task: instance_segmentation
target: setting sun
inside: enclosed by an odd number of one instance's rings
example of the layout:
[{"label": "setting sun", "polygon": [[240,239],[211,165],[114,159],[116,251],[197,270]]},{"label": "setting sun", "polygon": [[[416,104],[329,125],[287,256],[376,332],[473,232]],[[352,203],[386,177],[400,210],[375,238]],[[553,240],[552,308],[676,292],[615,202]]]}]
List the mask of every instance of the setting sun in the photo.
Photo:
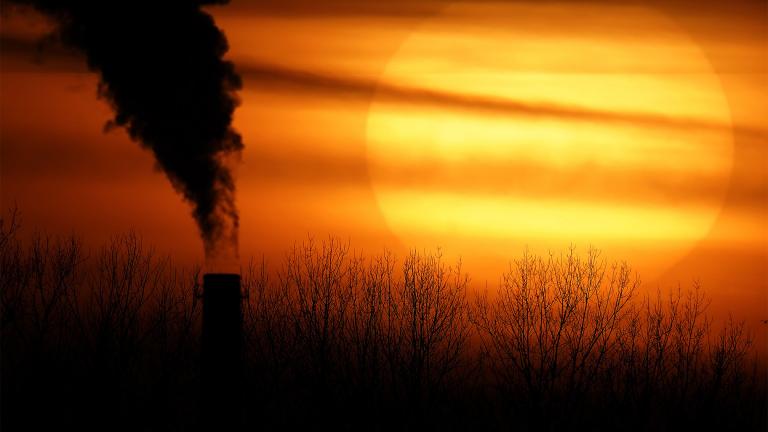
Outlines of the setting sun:
[{"label": "setting sun", "polygon": [[[368,161],[379,204],[391,229],[407,244],[425,247],[439,242],[449,253],[470,256],[477,250],[505,261],[511,249],[558,250],[569,245],[599,244],[614,256],[631,257],[649,279],[669,267],[708,233],[721,208],[731,169],[733,148],[730,111],[717,75],[699,48],[664,15],[647,8],[601,7],[601,17],[619,29],[627,15],[657,37],[645,40],[577,26],[545,32],[523,25],[569,16],[580,21],[594,13],[594,6],[497,6],[489,11],[487,6],[449,7],[417,27],[390,59],[379,80],[471,98],[515,101],[527,108],[487,112],[479,102],[476,107],[410,106],[403,102],[374,99],[368,117]],[[639,125],[605,118],[604,113],[669,119],[669,123]],[[714,127],[708,130],[674,127],[675,119],[709,121]],[[462,26],[453,26],[457,17],[482,17],[493,12],[494,22],[490,29],[467,18]],[[567,118],[550,112],[560,108],[585,112],[584,118]]]}]

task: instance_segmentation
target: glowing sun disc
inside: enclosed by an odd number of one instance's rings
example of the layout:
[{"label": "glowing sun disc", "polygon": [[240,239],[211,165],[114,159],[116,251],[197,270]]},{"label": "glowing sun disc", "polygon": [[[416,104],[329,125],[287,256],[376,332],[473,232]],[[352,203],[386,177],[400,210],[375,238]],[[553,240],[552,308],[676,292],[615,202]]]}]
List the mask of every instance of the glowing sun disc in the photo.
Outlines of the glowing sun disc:
[{"label": "glowing sun disc", "polygon": [[[370,107],[367,131],[368,166],[379,206],[392,231],[409,247],[442,247],[446,253],[476,260],[476,267],[488,268],[518,256],[526,246],[539,253],[569,247],[595,245],[613,259],[629,259],[646,279],[656,276],[707,235],[720,210],[731,168],[733,148],[730,113],[717,76],[699,47],[664,16],[648,8],[601,7],[599,15],[587,5],[460,5],[452,6],[427,21],[404,42],[382,73],[381,82],[448,95],[461,95],[464,101],[487,98],[533,107],[533,112],[474,109],[469,102],[458,108],[438,98],[433,103],[376,97]],[[694,119],[722,127],[674,127],[674,119]],[[669,119],[671,124],[633,123],[636,116]],[[588,114],[578,118],[557,115],[558,106]],[[627,114],[627,122],[605,120],[599,113],[611,113],[611,119]],[[604,20],[596,24],[590,17],[599,16]]]}]

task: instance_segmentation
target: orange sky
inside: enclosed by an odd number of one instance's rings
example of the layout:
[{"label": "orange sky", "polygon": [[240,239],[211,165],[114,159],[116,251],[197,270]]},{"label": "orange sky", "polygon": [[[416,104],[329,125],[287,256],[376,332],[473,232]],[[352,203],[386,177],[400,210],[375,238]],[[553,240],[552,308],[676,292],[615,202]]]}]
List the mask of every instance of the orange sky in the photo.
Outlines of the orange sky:
[{"label": "orange sky", "polygon": [[[274,262],[296,239],[334,234],[369,252],[442,246],[449,258],[461,255],[476,284],[494,283],[505,264],[528,247],[537,252],[595,245],[610,259],[627,259],[639,269],[648,289],[700,280],[718,312],[729,310],[755,323],[768,317],[768,178],[768,12],[763,1],[739,2],[717,7],[716,2],[635,2],[628,4],[597,2],[406,2],[342,1],[314,2],[294,0],[285,2],[238,2],[210,10],[230,40],[230,55],[245,80],[235,124],[247,145],[237,169],[242,256],[266,254]],[[186,262],[201,260],[202,250],[189,210],[143,150],[119,130],[103,133],[110,109],[96,98],[96,78],[76,55],[54,46],[37,49],[35,42],[48,28],[40,18],[3,9],[0,123],[2,206],[18,203],[27,226],[55,233],[76,232],[91,244],[133,228],[158,247]]]}]

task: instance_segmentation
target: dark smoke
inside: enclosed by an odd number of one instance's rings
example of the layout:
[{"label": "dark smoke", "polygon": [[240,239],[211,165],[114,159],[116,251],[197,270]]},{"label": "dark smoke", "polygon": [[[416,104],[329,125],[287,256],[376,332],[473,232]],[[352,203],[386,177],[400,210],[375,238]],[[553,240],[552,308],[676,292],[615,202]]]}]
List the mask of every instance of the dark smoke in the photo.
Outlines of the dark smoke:
[{"label": "dark smoke", "polygon": [[233,175],[225,163],[228,155],[238,156],[243,146],[241,137],[231,126],[234,109],[239,104],[234,91],[241,89],[241,81],[231,62],[222,59],[228,48],[224,34],[216,26],[212,17],[200,8],[207,4],[224,4],[228,0],[13,0],[19,4],[28,5],[54,19],[57,24],[56,35],[63,43],[84,52],[90,69],[100,74],[98,94],[110,103],[115,114],[108,127],[120,126],[125,128],[133,139],[153,152],[159,168],[163,170],[173,185],[193,207],[193,214],[203,237],[207,258],[224,253],[236,253],[238,218],[234,195],[235,187]]}]

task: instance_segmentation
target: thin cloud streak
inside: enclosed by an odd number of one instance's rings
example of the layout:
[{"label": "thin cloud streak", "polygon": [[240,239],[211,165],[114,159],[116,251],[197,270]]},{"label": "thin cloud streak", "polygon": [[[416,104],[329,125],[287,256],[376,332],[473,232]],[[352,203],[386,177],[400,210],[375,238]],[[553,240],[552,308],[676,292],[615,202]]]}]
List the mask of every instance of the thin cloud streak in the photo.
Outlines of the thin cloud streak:
[{"label": "thin cloud streak", "polygon": [[[232,9],[246,13],[250,12],[262,15],[297,17],[353,17],[357,18],[393,16],[397,17],[410,16],[419,17],[432,14],[457,3],[462,3],[455,0],[389,0],[385,2],[377,0],[262,0],[255,2],[248,0],[233,0]],[[731,16],[742,16],[756,19],[764,9],[764,0],[734,0],[727,2],[716,0],[587,0],[464,0],[464,3],[495,6],[504,5],[543,5],[551,7],[566,7],[570,5],[592,5],[596,7],[613,6],[643,6],[673,11],[696,16],[714,16],[722,18],[724,14]]]},{"label": "thin cloud streak", "polygon": [[[662,168],[615,168],[586,164],[564,168],[553,167],[539,162],[518,160],[498,161],[467,161],[457,170],[437,161],[427,161],[411,166],[393,166],[357,157],[323,154],[318,152],[282,154],[256,151],[250,155],[246,163],[253,175],[249,178],[260,182],[317,188],[337,187],[357,184],[368,185],[370,172],[377,187],[468,194],[496,195],[509,198],[566,198],[597,202],[616,203],[638,202],[643,204],[672,203],[679,205],[711,204],[722,200],[727,188],[722,179],[715,176],[699,173],[669,171]],[[746,209],[764,208],[768,191],[765,185],[754,181],[741,183],[729,194],[733,204]]]},{"label": "thin cloud streak", "polygon": [[[269,90],[301,90],[304,94],[311,93],[334,97],[370,101],[376,97],[392,102],[440,107],[472,111],[483,111],[506,115],[533,117],[551,117],[577,121],[615,123],[647,127],[655,127],[694,131],[731,131],[741,138],[763,143],[768,137],[768,131],[744,125],[730,125],[692,118],[671,117],[644,113],[617,112],[594,110],[577,107],[549,104],[531,104],[515,100],[445,92],[421,88],[399,86],[395,84],[368,79],[326,74],[257,61],[237,61],[236,69],[246,82],[246,88],[253,85],[265,87]],[[78,55],[62,47],[2,34],[0,42],[4,56],[8,55],[26,57],[44,65],[44,58],[53,58],[55,64],[47,65],[53,69],[69,69],[71,65],[74,73],[83,71],[83,67],[65,60]]]},{"label": "thin cloud streak", "polygon": [[652,114],[602,111],[558,105],[532,104],[514,100],[444,92],[421,88],[404,87],[393,84],[358,78],[335,76],[258,62],[244,63],[240,62],[238,69],[246,81],[262,84],[273,90],[278,88],[298,90],[345,98],[371,99],[375,96],[392,102],[434,106],[473,111],[484,111],[507,115],[534,117],[552,117],[576,121],[619,123],[647,127],[656,127],[696,131],[732,131],[740,136],[763,140],[768,136],[764,130],[741,126],[733,126],[692,118],[676,118]]}]

